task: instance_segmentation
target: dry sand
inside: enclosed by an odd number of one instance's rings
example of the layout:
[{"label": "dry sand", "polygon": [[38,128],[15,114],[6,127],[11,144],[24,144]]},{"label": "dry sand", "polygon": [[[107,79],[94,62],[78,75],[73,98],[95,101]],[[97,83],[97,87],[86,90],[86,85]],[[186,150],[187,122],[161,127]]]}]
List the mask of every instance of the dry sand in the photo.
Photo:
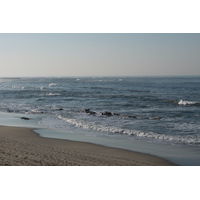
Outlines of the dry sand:
[{"label": "dry sand", "polygon": [[129,151],[115,148],[106,147],[89,143],[81,142],[77,142],[66,140],[54,139],[48,138],[44,138],[39,136],[30,129],[26,128],[6,127],[0,126],[0,165],[3,166],[7,165],[10,166],[169,166],[173,164],[163,159],[153,156],[146,154]]}]

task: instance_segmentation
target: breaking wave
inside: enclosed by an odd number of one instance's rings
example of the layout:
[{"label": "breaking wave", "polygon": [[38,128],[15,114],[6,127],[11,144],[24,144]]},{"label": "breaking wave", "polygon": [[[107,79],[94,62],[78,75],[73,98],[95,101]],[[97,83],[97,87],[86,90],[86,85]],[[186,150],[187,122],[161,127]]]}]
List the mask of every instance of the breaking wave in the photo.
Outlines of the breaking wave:
[{"label": "breaking wave", "polygon": [[13,89],[25,89],[25,87],[19,86],[12,86]]},{"label": "breaking wave", "polygon": [[200,143],[200,137],[192,136],[191,135],[185,136],[175,135],[177,136],[172,135],[160,134],[152,132],[147,132],[139,130],[133,130],[125,129],[117,127],[111,126],[106,126],[98,124],[96,124],[92,122],[85,122],[81,120],[80,120],[65,118],[60,115],[59,114],[58,118],[61,119],[70,124],[73,125],[78,128],[86,129],[103,132],[107,132],[115,134],[120,134],[132,136],[136,136],[142,138],[154,139],[166,142],[175,143],[179,143],[193,145],[199,145]]},{"label": "breaking wave", "polygon": [[58,85],[56,83],[52,83],[48,85],[50,86],[49,87]]},{"label": "breaking wave", "polygon": [[198,102],[187,101],[181,100],[177,103],[180,105],[200,105],[200,103]]},{"label": "breaking wave", "polygon": [[57,93],[46,93],[46,95],[51,96],[59,96],[61,94]]},{"label": "breaking wave", "polygon": [[39,87],[40,91],[41,90],[45,89],[45,87]]}]

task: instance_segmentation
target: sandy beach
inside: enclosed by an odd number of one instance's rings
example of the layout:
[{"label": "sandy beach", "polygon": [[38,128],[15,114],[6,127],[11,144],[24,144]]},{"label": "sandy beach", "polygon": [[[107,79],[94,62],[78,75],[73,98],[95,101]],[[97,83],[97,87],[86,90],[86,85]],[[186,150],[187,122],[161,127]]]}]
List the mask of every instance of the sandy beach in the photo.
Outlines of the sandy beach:
[{"label": "sandy beach", "polygon": [[45,138],[38,136],[38,134],[33,132],[32,129],[26,128],[7,127],[1,126],[0,129],[0,165],[3,166],[169,166],[173,164],[163,159],[153,156],[141,153],[135,152],[114,148],[106,147],[89,143],[81,142],[76,142],[67,140],[53,139],[49,138]]}]

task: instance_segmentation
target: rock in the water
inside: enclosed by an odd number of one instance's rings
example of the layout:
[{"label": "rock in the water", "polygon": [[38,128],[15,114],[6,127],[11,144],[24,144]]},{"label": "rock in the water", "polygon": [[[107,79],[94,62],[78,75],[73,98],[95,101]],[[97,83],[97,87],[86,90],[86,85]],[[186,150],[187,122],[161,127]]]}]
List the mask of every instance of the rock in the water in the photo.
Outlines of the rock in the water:
[{"label": "rock in the water", "polygon": [[128,118],[134,118],[134,119],[138,117],[134,116],[130,116],[129,114]]},{"label": "rock in the water", "polygon": [[89,111],[91,112],[88,114],[94,115],[97,113],[93,111]]},{"label": "rock in the water", "polygon": [[100,114],[107,116],[112,116],[112,113],[107,111],[104,112]]},{"label": "rock in the water", "polygon": [[21,117],[21,119],[26,120],[30,120],[30,118],[25,117]]},{"label": "rock in the water", "polygon": [[90,111],[90,109],[85,109],[85,111],[84,109],[85,113],[89,113]]},{"label": "rock in the water", "polygon": [[89,114],[94,115],[97,113],[93,111],[92,111],[89,109],[85,109],[85,113]]}]

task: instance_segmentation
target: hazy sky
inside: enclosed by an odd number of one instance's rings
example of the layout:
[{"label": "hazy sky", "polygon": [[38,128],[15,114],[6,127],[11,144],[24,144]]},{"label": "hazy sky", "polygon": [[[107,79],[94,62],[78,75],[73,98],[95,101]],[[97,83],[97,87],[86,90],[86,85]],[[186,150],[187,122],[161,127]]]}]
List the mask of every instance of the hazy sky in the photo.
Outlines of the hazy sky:
[{"label": "hazy sky", "polygon": [[200,34],[139,34],[115,34],[62,34],[16,34],[13,33],[9,34],[0,34],[0,77],[17,76],[116,76],[159,75],[200,75]]}]

